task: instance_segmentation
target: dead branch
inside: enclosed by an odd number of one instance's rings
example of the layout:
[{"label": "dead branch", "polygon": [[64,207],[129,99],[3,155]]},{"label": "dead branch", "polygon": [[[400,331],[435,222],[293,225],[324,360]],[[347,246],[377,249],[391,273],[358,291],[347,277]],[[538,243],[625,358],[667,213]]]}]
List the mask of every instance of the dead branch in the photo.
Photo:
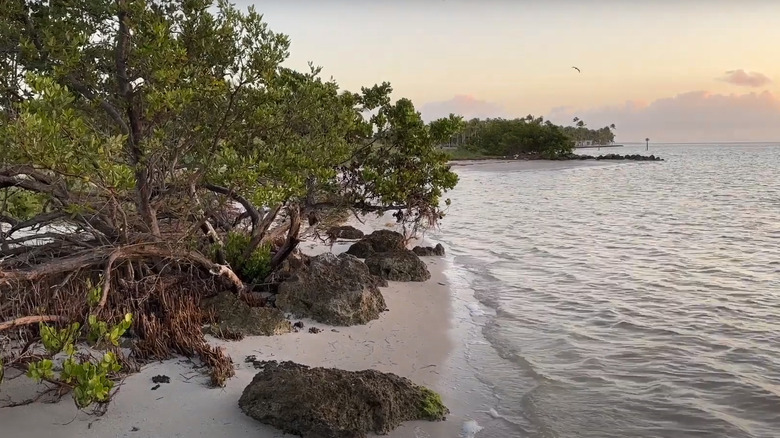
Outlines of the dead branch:
[{"label": "dead branch", "polygon": [[97,306],[98,311],[105,306],[110,288],[111,282],[111,277],[114,263],[120,255],[120,251],[114,251],[110,255],[105,268],[103,276],[103,286],[102,291],[101,298]]},{"label": "dead branch", "polygon": [[21,326],[43,322],[65,322],[66,318],[61,316],[55,315],[43,315],[39,316],[27,316],[14,319],[6,322],[0,323],[0,331],[2,331],[16,327]]}]

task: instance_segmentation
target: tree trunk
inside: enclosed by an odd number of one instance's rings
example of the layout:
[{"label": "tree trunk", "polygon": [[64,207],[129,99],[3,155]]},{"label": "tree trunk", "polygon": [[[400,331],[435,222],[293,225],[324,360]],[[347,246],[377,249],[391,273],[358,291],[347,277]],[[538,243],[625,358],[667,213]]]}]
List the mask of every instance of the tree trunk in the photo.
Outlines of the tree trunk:
[{"label": "tree trunk", "polygon": [[300,242],[298,238],[301,224],[300,217],[300,207],[298,204],[294,204],[287,207],[290,223],[285,242],[273,257],[271,261],[271,267],[272,271],[279,267],[294,250]]},{"label": "tree trunk", "polygon": [[252,233],[252,237],[249,243],[241,256],[248,259],[254,251],[262,244],[269,228],[277,216],[282,206],[283,205],[279,204],[266,214],[260,223],[254,229]]}]

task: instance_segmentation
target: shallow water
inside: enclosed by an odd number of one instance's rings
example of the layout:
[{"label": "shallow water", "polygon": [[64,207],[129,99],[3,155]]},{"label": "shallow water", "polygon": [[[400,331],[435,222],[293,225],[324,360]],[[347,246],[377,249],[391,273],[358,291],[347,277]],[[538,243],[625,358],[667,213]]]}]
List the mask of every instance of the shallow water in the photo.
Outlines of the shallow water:
[{"label": "shallow water", "polygon": [[[454,261],[450,274],[454,287],[473,293],[486,309],[481,333],[490,344],[476,347],[469,360],[480,381],[492,390],[496,402],[491,416],[509,425],[523,437],[780,437],[780,180],[780,145],[671,145],[651,147],[650,152],[668,159],[661,163],[572,163],[533,170],[533,163],[512,163],[456,167],[462,181],[451,194],[454,203],[435,238],[446,244]],[[645,152],[643,147],[584,151],[589,154]],[[494,436],[488,423],[476,436]],[[472,316],[481,317],[479,308],[468,309]]]}]

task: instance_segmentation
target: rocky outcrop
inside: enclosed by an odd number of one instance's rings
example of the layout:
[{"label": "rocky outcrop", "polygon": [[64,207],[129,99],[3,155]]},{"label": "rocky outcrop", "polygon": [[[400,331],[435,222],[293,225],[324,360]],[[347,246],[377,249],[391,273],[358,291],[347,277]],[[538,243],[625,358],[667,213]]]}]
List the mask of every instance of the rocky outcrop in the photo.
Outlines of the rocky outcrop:
[{"label": "rocky outcrop", "polygon": [[291,324],[280,310],[269,307],[251,307],[241,300],[234,293],[224,292],[216,296],[203,301],[202,306],[205,310],[214,312],[217,320],[215,324],[210,327],[208,331],[217,336],[228,333],[244,336],[255,336],[259,335],[268,336],[277,335],[291,332],[292,328]]},{"label": "rocky outcrop", "polygon": [[345,326],[366,323],[379,317],[379,313],[386,310],[386,304],[378,288],[387,283],[369,273],[368,266],[355,257],[348,254],[336,256],[331,253],[324,253],[308,260],[306,264],[296,271],[280,284],[275,303],[278,308],[285,312],[289,312],[299,317],[307,317],[326,324]]},{"label": "rocky outcrop", "polygon": [[417,255],[422,257],[423,256],[445,256],[445,250],[443,246],[439,243],[434,247],[429,247],[415,246],[412,251]]},{"label": "rocky outcrop", "polygon": [[331,228],[327,231],[327,235],[333,239],[344,239],[353,240],[360,239],[364,237],[364,233],[360,230],[352,226],[345,225],[343,226],[336,226]]},{"label": "rocky outcrop", "polygon": [[405,249],[404,236],[400,233],[389,230],[377,230],[366,236],[351,246],[346,252],[360,258],[366,258],[372,254]]},{"label": "rocky outcrop", "polygon": [[564,160],[620,160],[643,161],[665,161],[661,158],[653,155],[645,156],[637,154],[625,155],[610,153],[610,154],[595,156],[587,155],[570,154],[560,158]]},{"label": "rocky outcrop", "polygon": [[374,370],[350,371],[326,368],[312,368],[291,362],[267,361],[254,364],[260,370],[243,392],[237,404],[244,413],[262,423],[273,426],[287,433],[312,438],[363,438],[370,432],[384,436],[405,421],[421,420],[438,421],[444,420],[449,411],[443,404],[438,394],[394,374],[382,373]]},{"label": "rocky outcrop", "polygon": [[365,263],[370,273],[386,280],[395,281],[416,281],[420,282],[430,279],[431,275],[425,264],[413,251],[406,249],[397,250],[379,253],[374,253],[366,258]]}]

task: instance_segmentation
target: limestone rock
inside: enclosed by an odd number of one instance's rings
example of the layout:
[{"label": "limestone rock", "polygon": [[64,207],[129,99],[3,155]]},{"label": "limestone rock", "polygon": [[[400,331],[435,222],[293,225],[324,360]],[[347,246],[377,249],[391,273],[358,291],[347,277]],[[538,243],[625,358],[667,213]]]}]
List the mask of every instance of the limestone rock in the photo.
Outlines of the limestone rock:
[{"label": "limestone rock", "polygon": [[375,253],[366,258],[365,263],[370,273],[386,280],[407,282],[408,281],[425,281],[431,278],[431,275],[423,261],[412,251],[406,249],[380,253]]},{"label": "limestone rock", "polygon": [[336,226],[329,229],[327,235],[335,239],[360,239],[364,237],[364,233],[360,230],[352,226],[346,225],[341,226]]},{"label": "limestone rock", "polygon": [[241,410],[247,415],[265,424],[271,425],[287,433],[310,438],[364,438],[369,431],[384,436],[403,422],[418,420],[443,421],[449,412],[437,394],[406,379],[390,373],[382,373],[375,370],[350,371],[328,368],[312,368],[291,362],[264,361],[255,364],[260,370],[242,393],[238,403]]},{"label": "limestone rock", "polygon": [[415,246],[412,251],[417,255],[422,257],[423,256],[445,256],[445,250],[443,246],[439,243],[434,247],[429,247]]},{"label": "limestone rock", "polygon": [[378,253],[405,249],[404,236],[400,233],[389,230],[377,230],[366,236],[351,246],[346,252],[360,258],[366,258],[374,253]]},{"label": "limestone rock", "polygon": [[285,312],[289,312],[299,317],[308,317],[325,324],[345,326],[366,323],[379,317],[380,312],[386,310],[385,301],[377,286],[386,286],[386,282],[372,275],[365,264],[354,256],[343,254],[336,256],[331,253],[325,253],[310,259],[307,265],[301,268],[280,284],[275,306]]},{"label": "limestone rock", "polygon": [[224,292],[216,296],[203,301],[203,309],[215,311],[218,321],[216,328],[232,333],[239,333],[245,336],[254,336],[258,335],[269,336],[282,334],[291,332],[291,324],[280,310],[268,307],[251,307],[239,299],[234,293]]}]

